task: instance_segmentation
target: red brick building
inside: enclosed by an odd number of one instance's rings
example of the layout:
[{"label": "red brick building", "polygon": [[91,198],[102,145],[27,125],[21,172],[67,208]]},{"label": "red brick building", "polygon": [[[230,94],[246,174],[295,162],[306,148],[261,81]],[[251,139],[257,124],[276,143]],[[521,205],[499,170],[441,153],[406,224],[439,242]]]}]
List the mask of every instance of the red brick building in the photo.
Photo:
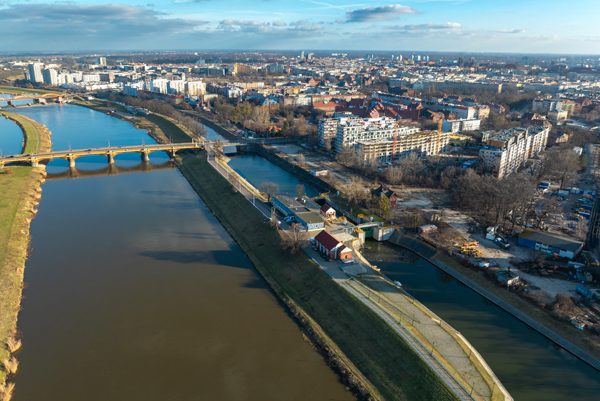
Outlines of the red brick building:
[{"label": "red brick building", "polygon": [[327,231],[323,230],[314,238],[314,243],[318,251],[322,252],[330,260],[346,260],[352,258],[352,250],[346,246]]}]

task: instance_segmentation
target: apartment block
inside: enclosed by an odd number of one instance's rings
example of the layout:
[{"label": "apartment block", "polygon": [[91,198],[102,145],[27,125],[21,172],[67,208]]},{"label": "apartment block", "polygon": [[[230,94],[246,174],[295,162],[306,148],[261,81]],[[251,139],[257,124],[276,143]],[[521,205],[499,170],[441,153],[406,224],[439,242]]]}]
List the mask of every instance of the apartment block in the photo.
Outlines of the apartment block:
[{"label": "apartment block", "polygon": [[532,157],[536,156],[545,149],[547,143],[549,127],[530,126],[526,128],[516,128],[500,131],[487,139],[487,145],[480,150],[480,155],[486,168],[492,172],[497,178],[501,178],[515,171],[527,160]]},{"label": "apartment block", "polygon": [[388,117],[380,117],[376,118],[354,119],[349,119],[343,122],[338,122],[336,137],[332,144],[335,151],[338,152],[345,147],[355,147],[361,141],[369,141],[390,139],[395,136],[399,138],[419,131],[419,128],[407,127],[398,127],[396,120]]},{"label": "apartment block", "polygon": [[388,164],[397,163],[403,158],[414,154],[418,157],[432,156],[446,151],[449,143],[451,132],[443,132],[438,135],[438,131],[421,131],[398,137],[395,146],[393,139],[388,139],[366,140],[358,142],[358,153],[363,160],[370,160],[377,159],[379,164]]},{"label": "apartment block", "polygon": [[474,131],[480,129],[481,119],[458,119],[456,120],[450,120],[444,121],[442,127],[443,131],[455,133],[465,131]]}]

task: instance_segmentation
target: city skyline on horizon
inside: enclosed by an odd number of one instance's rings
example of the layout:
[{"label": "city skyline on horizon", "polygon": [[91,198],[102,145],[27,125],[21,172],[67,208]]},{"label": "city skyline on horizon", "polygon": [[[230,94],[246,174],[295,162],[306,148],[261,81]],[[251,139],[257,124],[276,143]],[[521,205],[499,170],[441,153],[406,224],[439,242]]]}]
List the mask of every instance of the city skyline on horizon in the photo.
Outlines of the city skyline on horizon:
[{"label": "city skyline on horizon", "polygon": [[3,52],[152,51],[168,50],[213,51],[289,51],[305,49],[320,51],[334,49],[338,51],[475,53],[558,54],[589,55],[600,54],[600,32],[594,33],[596,13],[581,12],[596,5],[593,0],[581,0],[576,9],[565,8],[559,0],[507,0],[491,3],[481,0],[444,0],[366,1],[351,3],[339,0],[320,1],[306,0],[293,1],[229,0],[218,2],[207,0],[161,0],[141,5],[130,0],[114,3],[91,0],[34,4],[17,0],[0,1],[0,22],[4,28]]}]

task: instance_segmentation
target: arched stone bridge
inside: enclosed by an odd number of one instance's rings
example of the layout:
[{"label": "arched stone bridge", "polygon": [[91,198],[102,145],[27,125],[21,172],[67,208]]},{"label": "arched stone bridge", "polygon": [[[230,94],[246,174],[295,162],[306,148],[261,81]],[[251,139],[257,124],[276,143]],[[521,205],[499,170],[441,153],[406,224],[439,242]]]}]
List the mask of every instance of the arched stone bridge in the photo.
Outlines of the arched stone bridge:
[{"label": "arched stone bridge", "polygon": [[153,152],[160,151],[165,151],[172,159],[177,151],[187,149],[199,149],[205,146],[199,142],[193,142],[189,143],[165,144],[140,145],[83,149],[73,150],[56,151],[40,154],[25,154],[0,157],[0,169],[6,164],[16,162],[25,162],[30,163],[33,167],[38,166],[40,162],[49,161],[56,158],[69,160],[69,167],[75,167],[75,160],[80,157],[91,155],[103,155],[107,157],[109,164],[113,164],[116,155],[124,153],[140,153],[143,162],[149,161],[148,155]]}]

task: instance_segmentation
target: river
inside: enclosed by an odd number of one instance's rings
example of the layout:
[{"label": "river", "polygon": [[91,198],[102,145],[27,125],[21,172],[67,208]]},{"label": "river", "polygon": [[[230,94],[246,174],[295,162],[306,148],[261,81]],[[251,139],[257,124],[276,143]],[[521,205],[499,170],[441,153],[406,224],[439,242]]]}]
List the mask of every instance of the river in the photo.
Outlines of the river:
[{"label": "river", "polygon": [[[175,168],[156,171],[88,178],[45,181],[38,214],[31,225],[33,251],[26,264],[24,297],[18,323],[23,339],[14,400],[212,400],[353,400],[322,359],[302,337],[298,327],[236,244]],[[71,105],[49,105],[44,107],[22,108],[18,112],[44,124],[53,132],[54,150],[105,146],[108,140],[116,146],[153,142],[130,124],[91,110]],[[107,159],[98,155],[77,159],[77,168],[96,169],[106,167]],[[140,164],[139,154],[117,156],[117,167]],[[68,169],[65,162],[57,160],[49,164],[48,171],[55,174]],[[151,153],[151,164],[161,164],[169,159],[164,153]]]},{"label": "river", "polygon": [[[24,99],[22,100],[15,100],[12,102],[14,106],[21,105],[25,105],[29,103],[33,103],[33,99]],[[9,94],[1,94],[0,92],[0,99],[9,99],[13,98],[13,95]],[[9,104],[7,103],[9,102],[0,100],[0,107],[5,107]]]},{"label": "river", "polygon": [[18,125],[11,120],[1,117],[0,120],[0,153],[5,156],[9,155],[20,154],[22,151],[24,137],[22,131]]},{"label": "river", "polygon": [[480,353],[516,401],[585,400],[597,400],[600,393],[600,373],[489,301],[456,280],[430,263],[410,252],[394,245],[380,244],[374,241],[367,241],[364,256],[391,279],[399,281],[408,292],[457,330],[461,332]]}]

